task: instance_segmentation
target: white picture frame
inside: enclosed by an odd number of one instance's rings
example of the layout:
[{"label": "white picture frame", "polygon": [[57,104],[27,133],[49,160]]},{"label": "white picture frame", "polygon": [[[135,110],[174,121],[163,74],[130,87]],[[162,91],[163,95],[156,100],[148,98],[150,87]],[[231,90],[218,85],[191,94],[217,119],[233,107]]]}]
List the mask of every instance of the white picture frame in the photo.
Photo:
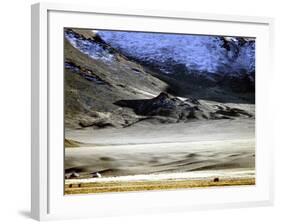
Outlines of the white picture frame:
[{"label": "white picture frame", "polygon": [[[194,209],[204,209],[232,207],[242,207],[268,205],[273,204],[273,150],[270,132],[272,128],[272,120],[268,103],[267,93],[270,89],[272,73],[273,25],[274,21],[270,18],[179,12],[154,11],[115,9],[100,9],[90,6],[39,3],[32,6],[32,134],[31,203],[31,214],[34,219],[41,220],[107,216],[161,212],[179,212]],[[157,31],[210,34],[253,36],[257,38],[256,73],[256,186],[249,186],[203,189],[187,189],[163,191],[95,194],[89,195],[64,196],[63,191],[64,178],[63,173],[63,63],[63,27],[95,28],[106,29]]]}]

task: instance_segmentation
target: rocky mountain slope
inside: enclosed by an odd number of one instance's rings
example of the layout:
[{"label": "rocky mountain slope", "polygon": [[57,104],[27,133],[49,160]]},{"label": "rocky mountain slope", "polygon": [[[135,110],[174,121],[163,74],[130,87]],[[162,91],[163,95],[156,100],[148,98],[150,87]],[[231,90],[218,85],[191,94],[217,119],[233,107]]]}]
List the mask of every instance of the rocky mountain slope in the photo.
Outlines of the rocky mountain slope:
[{"label": "rocky mountain slope", "polygon": [[[237,56],[236,62],[232,65],[233,69],[239,67],[239,71],[246,69],[245,73],[240,72],[232,76],[223,73],[219,75],[213,72],[220,67],[216,63],[206,67],[206,64],[199,63],[200,59],[197,63],[198,73],[191,72],[194,67],[193,63],[182,65],[180,61],[170,64],[165,62],[163,58],[170,54],[164,54],[164,48],[159,53],[146,51],[151,48],[142,46],[144,50],[143,54],[147,56],[147,60],[138,54],[136,49],[132,47],[132,53],[123,53],[124,49],[114,46],[114,41],[110,40],[102,33],[95,33],[89,30],[73,29],[65,29],[65,122],[66,128],[83,128],[87,127],[100,128],[113,127],[118,128],[131,126],[138,122],[167,123],[186,122],[194,120],[215,119],[233,119],[237,117],[253,117],[252,111],[248,111],[244,108],[234,107],[224,104],[231,102],[248,103],[253,101],[254,97],[252,73],[251,62],[247,69],[237,62],[241,56]],[[247,47],[252,40],[247,41],[242,40],[226,40],[225,44],[229,44],[230,49],[235,48],[236,44],[242,44],[242,50],[237,53],[238,55],[247,54]],[[162,63],[168,68],[174,70],[174,74],[166,74],[166,68],[162,67]],[[146,62],[154,58],[153,64],[158,64],[158,68]],[[177,59],[183,57],[175,53]],[[227,67],[221,67],[222,71]],[[211,42],[208,46],[212,48]],[[187,51],[191,49],[181,49]],[[174,62],[175,58],[170,60]]]}]

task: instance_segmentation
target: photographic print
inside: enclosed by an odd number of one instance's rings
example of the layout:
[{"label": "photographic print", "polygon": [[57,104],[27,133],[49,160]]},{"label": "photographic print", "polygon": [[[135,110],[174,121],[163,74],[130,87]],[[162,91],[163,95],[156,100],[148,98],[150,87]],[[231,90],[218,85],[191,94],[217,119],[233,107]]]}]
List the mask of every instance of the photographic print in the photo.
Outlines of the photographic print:
[{"label": "photographic print", "polygon": [[177,189],[200,187],[209,187],[247,185],[255,185],[255,38],[251,37],[164,33],[64,28],[64,132],[65,159],[64,164],[65,194],[78,194]]}]

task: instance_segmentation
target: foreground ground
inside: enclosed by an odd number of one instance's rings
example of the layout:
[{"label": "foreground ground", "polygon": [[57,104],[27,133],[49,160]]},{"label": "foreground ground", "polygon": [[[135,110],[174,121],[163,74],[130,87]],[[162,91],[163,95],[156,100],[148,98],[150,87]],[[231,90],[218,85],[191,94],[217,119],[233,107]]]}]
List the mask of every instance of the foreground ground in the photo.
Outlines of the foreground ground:
[{"label": "foreground ground", "polygon": [[225,179],[217,181],[211,180],[176,180],[154,181],[144,181],[128,182],[124,181],[120,182],[109,182],[99,183],[91,182],[93,183],[70,184],[65,184],[65,194],[81,194],[94,193],[117,192],[135,191],[154,190],[161,190],[176,189],[185,188],[206,187],[225,186],[248,185],[255,185],[255,178],[238,178],[236,179]]}]

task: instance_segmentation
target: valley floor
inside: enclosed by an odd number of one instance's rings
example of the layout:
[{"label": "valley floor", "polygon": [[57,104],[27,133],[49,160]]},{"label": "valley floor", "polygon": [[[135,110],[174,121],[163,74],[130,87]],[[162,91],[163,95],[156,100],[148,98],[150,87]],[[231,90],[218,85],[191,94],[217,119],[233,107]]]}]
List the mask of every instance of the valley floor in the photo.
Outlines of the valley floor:
[{"label": "valley floor", "polygon": [[[168,189],[177,188],[255,184],[255,119],[248,119],[238,118],[234,120],[220,120],[198,121],[183,123],[154,125],[146,122],[141,122],[131,127],[118,129],[110,128],[99,130],[89,129],[73,130],[66,130],[66,138],[80,143],[80,147],[70,147],[65,149],[65,174],[76,172],[79,176],[73,179],[65,179],[65,194],[107,192],[118,191]],[[101,178],[93,177],[97,173],[101,174]]]}]

